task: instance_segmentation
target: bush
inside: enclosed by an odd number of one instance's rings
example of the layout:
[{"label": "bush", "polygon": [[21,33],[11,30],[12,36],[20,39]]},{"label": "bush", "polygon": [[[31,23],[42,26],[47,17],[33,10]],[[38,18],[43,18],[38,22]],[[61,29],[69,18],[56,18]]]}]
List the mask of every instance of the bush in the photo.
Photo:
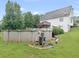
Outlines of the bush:
[{"label": "bush", "polygon": [[53,28],[52,32],[56,35],[60,34],[64,34],[64,30],[58,27],[53,27]]}]

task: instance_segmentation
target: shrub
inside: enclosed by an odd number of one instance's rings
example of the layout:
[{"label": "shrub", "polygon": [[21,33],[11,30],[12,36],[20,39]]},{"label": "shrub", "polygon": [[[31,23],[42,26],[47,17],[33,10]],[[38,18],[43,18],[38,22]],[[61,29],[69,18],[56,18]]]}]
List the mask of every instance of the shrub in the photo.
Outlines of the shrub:
[{"label": "shrub", "polygon": [[60,34],[64,34],[64,30],[58,27],[53,27],[53,28],[52,32],[56,35]]}]

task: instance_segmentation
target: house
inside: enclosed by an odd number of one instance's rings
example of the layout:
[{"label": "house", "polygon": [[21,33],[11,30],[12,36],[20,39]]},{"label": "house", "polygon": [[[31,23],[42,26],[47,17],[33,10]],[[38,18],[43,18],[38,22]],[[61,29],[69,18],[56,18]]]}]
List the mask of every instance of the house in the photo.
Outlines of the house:
[{"label": "house", "polygon": [[50,24],[49,28],[51,28],[51,29],[55,26],[62,28],[64,31],[64,32],[68,32],[70,29],[72,25],[73,27],[73,18],[72,20],[73,14],[73,10],[72,6],[67,6],[69,7],[66,7],[53,11],[47,13],[41,17],[40,22],[40,23],[49,22]]},{"label": "house", "polygon": [[74,26],[78,26],[79,28],[79,16],[75,16],[73,17],[74,21]]}]

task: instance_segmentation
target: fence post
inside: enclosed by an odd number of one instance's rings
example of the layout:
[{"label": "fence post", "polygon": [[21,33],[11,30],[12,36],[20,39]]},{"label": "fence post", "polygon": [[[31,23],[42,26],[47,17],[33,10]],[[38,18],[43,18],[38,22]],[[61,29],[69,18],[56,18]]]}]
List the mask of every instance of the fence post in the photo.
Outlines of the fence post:
[{"label": "fence post", "polygon": [[7,42],[9,42],[9,29],[8,32],[8,38]]},{"label": "fence post", "polygon": [[20,42],[21,38],[21,31],[19,31],[19,41],[17,42]]}]

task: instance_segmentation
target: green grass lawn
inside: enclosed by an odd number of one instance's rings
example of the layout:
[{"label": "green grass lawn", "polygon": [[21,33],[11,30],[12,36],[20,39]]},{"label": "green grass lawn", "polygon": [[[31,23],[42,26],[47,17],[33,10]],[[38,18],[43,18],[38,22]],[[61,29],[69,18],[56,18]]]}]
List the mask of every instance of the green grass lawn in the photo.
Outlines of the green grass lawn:
[{"label": "green grass lawn", "polygon": [[0,57],[42,57],[40,58],[45,57],[43,58],[50,57],[58,57],[56,58],[61,57],[61,58],[64,57],[79,57],[79,28],[74,28],[71,30],[72,31],[59,36],[60,40],[58,44],[54,46],[56,47],[48,49],[42,50],[38,49],[29,47],[27,44],[28,43],[10,43],[6,44],[2,39],[2,36],[0,36]]}]

